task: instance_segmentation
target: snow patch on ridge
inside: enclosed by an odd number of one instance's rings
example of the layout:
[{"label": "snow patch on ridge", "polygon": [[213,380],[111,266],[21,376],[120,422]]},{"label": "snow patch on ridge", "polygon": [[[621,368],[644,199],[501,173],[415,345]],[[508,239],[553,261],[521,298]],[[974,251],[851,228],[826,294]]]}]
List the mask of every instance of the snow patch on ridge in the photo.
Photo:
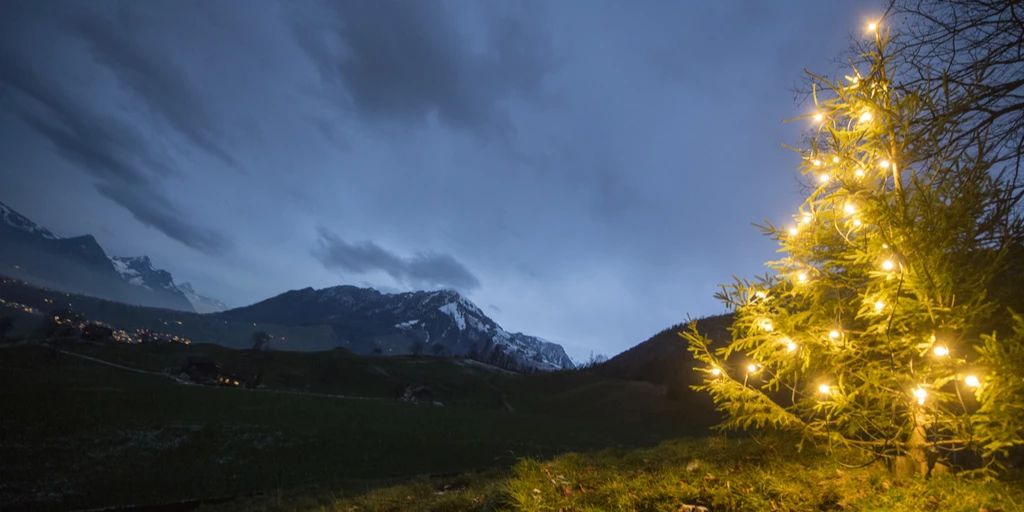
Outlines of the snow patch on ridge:
[{"label": "snow patch on ridge", "polygon": [[16,229],[37,235],[50,240],[56,240],[60,238],[55,235],[47,229],[41,227],[27,218],[23,216],[4,204],[0,202],[0,216],[4,223]]},{"label": "snow patch on ridge", "polygon": [[141,286],[148,289],[140,272],[129,266],[129,258],[115,257],[110,259],[116,271],[120,274],[123,279],[131,284]]},{"label": "snow patch on ridge", "polygon": [[462,331],[466,329],[466,320],[462,311],[456,303],[448,303],[438,308],[440,311],[450,316],[455,322],[459,330]]}]

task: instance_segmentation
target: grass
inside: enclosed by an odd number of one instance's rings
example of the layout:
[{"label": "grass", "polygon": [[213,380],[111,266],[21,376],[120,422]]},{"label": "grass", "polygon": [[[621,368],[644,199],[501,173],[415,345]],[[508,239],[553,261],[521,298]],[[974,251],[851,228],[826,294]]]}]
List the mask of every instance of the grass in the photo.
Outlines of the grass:
[{"label": "grass", "polygon": [[779,439],[767,444],[748,439],[708,437],[672,440],[652,448],[564,454],[548,460],[522,459],[509,472],[472,474],[448,478],[422,478],[406,484],[383,487],[352,496],[336,496],[324,490],[309,489],[272,498],[254,498],[230,504],[227,508],[241,510],[426,511],[488,510],[493,511],[686,511],[688,506],[703,506],[712,511],[869,511],[918,512],[922,511],[1005,512],[1024,510],[1024,481],[1017,479],[1001,481],[972,480],[944,474],[930,479],[894,480],[881,464],[855,469],[845,468],[816,450],[797,452],[791,443]]},{"label": "grass", "polygon": [[[506,468],[522,457],[547,457],[570,450],[592,450],[607,446],[644,446],[686,431],[684,406],[657,399],[661,392],[654,387],[623,382],[618,398],[571,409],[558,406],[579,397],[571,396],[582,379],[596,379],[579,374],[519,376],[450,361],[370,358],[358,358],[340,353],[322,354],[344,378],[318,383],[307,374],[317,362],[316,354],[225,352],[219,355],[233,364],[262,364],[270,374],[295,374],[297,388],[365,395],[371,399],[346,399],[277,393],[272,378],[267,391],[181,385],[165,377],[132,373],[53,352],[41,346],[27,345],[0,349],[0,503],[4,508],[59,509],[176,502],[193,498],[230,497],[313,485],[350,492],[432,474],[457,474],[491,468]],[[144,370],[178,365],[188,354],[220,350],[212,347],[79,346],[74,349]],[[392,393],[400,382],[423,383],[442,390],[438,399],[450,401],[446,408],[399,403]],[[625,406],[615,400],[659,405],[639,415],[621,416],[615,412]],[[500,396],[509,397],[514,413],[502,407]]]},{"label": "grass", "polygon": [[[763,440],[705,437],[709,417],[700,399],[667,400],[663,389],[648,383],[605,379],[584,371],[522,376],[452,360],[360,357],[337,351],[315,354],[240,352],[212,346],[94,346],[77,344],[67,349],[148,371],[175,367],[190,356],[205,355],[232,367],[264,373],[266,390],[183,386],[166,377],[132,373],[61,354],[37,344],[0,348],[0,507],[4,510],[50,510],[191,502],[205,510],[455,511],[460,510],[593,511],[676,511],[695,504],[714,510],[1024,511],[1024,480],[980,481],[945,475],[928,480],[894,481],[882,466],[847,469],[817,451],[796,452],[793,440]],[[408,382],[431,386],[446,407],[418,406],[396,401],[395,391]],[[360,396],[355,400],[280,392],[287,390]]]}]

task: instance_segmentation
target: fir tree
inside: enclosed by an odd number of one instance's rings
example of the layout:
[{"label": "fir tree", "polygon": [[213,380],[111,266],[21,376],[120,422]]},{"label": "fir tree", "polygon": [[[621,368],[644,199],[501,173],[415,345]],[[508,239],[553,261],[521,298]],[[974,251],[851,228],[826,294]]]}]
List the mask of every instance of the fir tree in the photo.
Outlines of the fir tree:
[{"label": "fir tree", "polygon": [[692,326],[685,336],[707,379],[697,389],[709,392],[725,416],[724,428],[772,428],[798,431],[811,441],[857,448],[893,463],[900,473],[928,473],[936,461],[949,461],[953,452],[982,454],[990,467],[1012,447],[1024,444],[1024,322],[990,294],[1000,276],[1020,275],[1021,260],[1007,256],[1020,248],[1019,210],[1004,193],[1007,185],[988,159],[984,130],[973,134],[973,145],[969,151],[942,143],[958,126],[952,121],[938,127],[936,113],[951,108],[938,87],[905,88],[893,83],[887,34],[872,25],[873,48],[851,74],[838,81],[811,75],[816,111],[808,116],[814,128],[801,155],[810,193],[789,226],[764,225],[764,231],[779,242],[780,259],[768,263],[771,273],[754,281],[736,280],[717,295],[735,312],[731,343],[716,348]]}]

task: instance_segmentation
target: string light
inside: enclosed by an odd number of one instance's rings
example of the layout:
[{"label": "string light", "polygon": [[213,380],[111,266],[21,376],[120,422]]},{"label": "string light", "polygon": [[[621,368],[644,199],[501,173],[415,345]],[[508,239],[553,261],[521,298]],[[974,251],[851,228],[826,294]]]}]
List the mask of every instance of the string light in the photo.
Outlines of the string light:
[{"label": "string light", "polygon": [[879,166],[883,169],[887,169],[890,167],[891,163],[888,159],[884,159],[880,161],[879,162]]},{"label": "string light", "polygon": [[948,347],[944,345],[936,345],[933,349],[934,355],[938,357],[943,357],[948,356],[950,352]]},{"label": "string light", "polygon": [[796,236],[798,233],[798,228],[794,226],[790,226],[788,229],[788,232],[790,236]]},{"label": "string light", "polygon": [[857,212],[856,211],[856,206],[851,202],[846,202],[843,208],[844,212],[848,215],[852,215]]},{"label": "string light", "polygon": [[758,365],[754,364],[755,363],[751,363],[747,365],[747,372],[752,374],[757,372],[759,369]]},{"label": "string light", "polygon": [[820,167],[821,166],[823,162],[819,159],[813,159],[811,163],[812,163],[812,165],[816,167]]},{"label": "string light", "polygon": [[831,392],[831,386],[823,383],[818,386],[818,392],[825,395],[829,395]]},{"label": "string light", "polygon": [[786,348],[787,352],[792,352],[796,351],[798,347],[796,343],[788,337],[782,338],[782,340]]},{"label": "string light", "polygon": [[840,158],[837,156],[833,156],[831,160],[832,160],[833,163],[837,164],[840,162]]},{"label": "string light", "polygon": [[913,389],[913,395],[916,399],[919,405],[924,405],[926,399],[928,395],[927,391],[921,387]]},{"label": "string light", "polygon": [[819,123],[823,122],[824,118],[824,115],[820,112],[816,112],[813,116],[814,121]]},{"label": "string light", "polygon": [[836,330],[832,330],[828,333],[828,337],[832,340],[838,340],[841,336],[841,335],[840,331]]},{"label": "string light", "polygon": [[862,123],[867,123],[873,120],[873,116],[871,112],[872,111],[866,110],[859,117],[859,122]]},{"label": "string light", "polygon": [[769,319],[766,318],[759,321],[759,327],[763,330],[767,332],[773,332],[774,328],[773,322]]},{"label": "string light", "polygon": [[885,307],[885,303],[881,300],[879,300],[874,303],[874,308],[875,312],[879,313],[883,311]]},{"label": "string light", "polygon": [[798,283],[806,283],[808,280],[808,275],[804,272],[799,272],[796,277]]},{"label": "string light", "polygon": [[864,176],[865,174],[864,170],[860,168],[857,168],[854,173],[855,177],[857,177],[859,178]]},{"label": "string light", "polygon": [[713,367],[710,371],[711,375],[712,375],[716,377],[720,376],[722,374],[722,370],[721,369],[717,367]]},{"label": "string light", "polygon": [[801,223],[804,224],[808,224],[813,220],[813,216],[809,213],[803,213],[801,217]]},{"label": "string light", "polygon": [[892,271],[895,267],[895,265],[892,260],[887,259],[882,262],[881,266],[883,270],[888,271]]},{"label": "string light", "polygon": [[965,377],[964,381],[967,386],[971,388],[977,388],[980,386],[980,382],[979,378],[975,375],[972,374]]},{"label": "string light", "polygon": [[818,179],[820,183],[825,184],[829,182],[830,178],[830,176],[826,173],[819,175]]},{"label": "string light", "polygon": [[863,223],[860,219],[854,219],[853,222],[853,226],[857,228],[861,227]]},{"label": "string light", "polygon": [[878,28],[878,26],[877,22],[869,22],[866,27],[868,32],[876,32]]},{"label": "string light", "polygon": [[767,292],[763,290],[759,290],[755,292],[755,297],[762,300],[766,298],[767,296]]}]

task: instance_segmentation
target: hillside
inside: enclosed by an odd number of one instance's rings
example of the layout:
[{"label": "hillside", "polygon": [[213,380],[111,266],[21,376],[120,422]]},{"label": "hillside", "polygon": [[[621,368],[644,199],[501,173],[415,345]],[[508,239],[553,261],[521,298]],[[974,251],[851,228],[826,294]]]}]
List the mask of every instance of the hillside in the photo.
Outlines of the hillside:
[{"label": "hillside", "polygon": [[[234,351],[214,346],[57,344],[54,349],[32,344],[0,348],[0,453],[0,502],[5,510],[59,510],[144,504],[179,504],[167,509],[190,509],[202,500],[211,506],[313,485],[345,494],[430,474],[453,474],[507,468],[520,457],[547,457],[570,450],[595,450],[610,446],[649,446],[673,436],[703,432],[705,428],[690,421],[687,407],[666,399],[658,386],[607,379],[588,372],[563,372],[520,375],[462,360],[426,358],[367,358],[341,352],[313,353]],[[261,390],[178,384],[160,371],[179,367],[191,357],[213,358],[235,371],[263,373]],[[405,403],[396,399],[402,388],[412,384],[430,387],[441,406]],[[70,352],[154,373],[139,373],[72,356]]]},{"label": "hillside", "polygon": [[[596,370],[604,375],[623,379],[642,380],[658,384],[669,385],[679,384],[681,379],[684,383],[695,382],[692,378],[692,357],[687,350],[686,341],[678,334],[688,328],[687,323],[680,323],[661,331],[644,341],[597,366]],[[700,318],[696,321],[698,330],[716,343],[723,344],[729,340],[729,328],[732,317],[728,314]]]},{"label": "hillside", "polygon": [[196,343],[213,343],[232,348],[250,348],[253,331],[266,331],[281,344],[288,343],[287,349],[299,351],[331,350],[337,346],[330,328],[321,325],[303,326],[285,326],[255,322],[233,321],[195,313],[167,309],[138,306],[72,293],[62,292],[38,287],[16,279],[0,276],[0,298],[35,309],[37,313],[33,316],[18,315],[16,329],[26,335],[37,334],[44,321],[44,314],[69,310],[83,315],[86,319],[105,323],[124,330],[148,329],[156,332],[185,337]]},{"label": "hillside", "polygon": [[[269,348],[284,351],[327,351],[341,348],[359,354],[380,356],[421,355],[468,358],[515,371],[559,370],[572,368],[573,364],[560,345],[525,334],[507,332],[469,301],[454,291],[412,292],[400,294],[385,294],[372,289],[342,286],[317,290],[310,288],[288,292],[252,305],[219,313],[201,314],[165,309],[134,306],[92,297],[40,288],[18,280],[0,276],[0,298],[36,309],[40,315],[69,309],[86,317],[125,330],[145,329],[187,338],[196,343],[210,343],[232,348],[251,348],[253,332],[266,332],[270,338]],[[19,320],[18,330],[27,332],[26,320]]]}]

